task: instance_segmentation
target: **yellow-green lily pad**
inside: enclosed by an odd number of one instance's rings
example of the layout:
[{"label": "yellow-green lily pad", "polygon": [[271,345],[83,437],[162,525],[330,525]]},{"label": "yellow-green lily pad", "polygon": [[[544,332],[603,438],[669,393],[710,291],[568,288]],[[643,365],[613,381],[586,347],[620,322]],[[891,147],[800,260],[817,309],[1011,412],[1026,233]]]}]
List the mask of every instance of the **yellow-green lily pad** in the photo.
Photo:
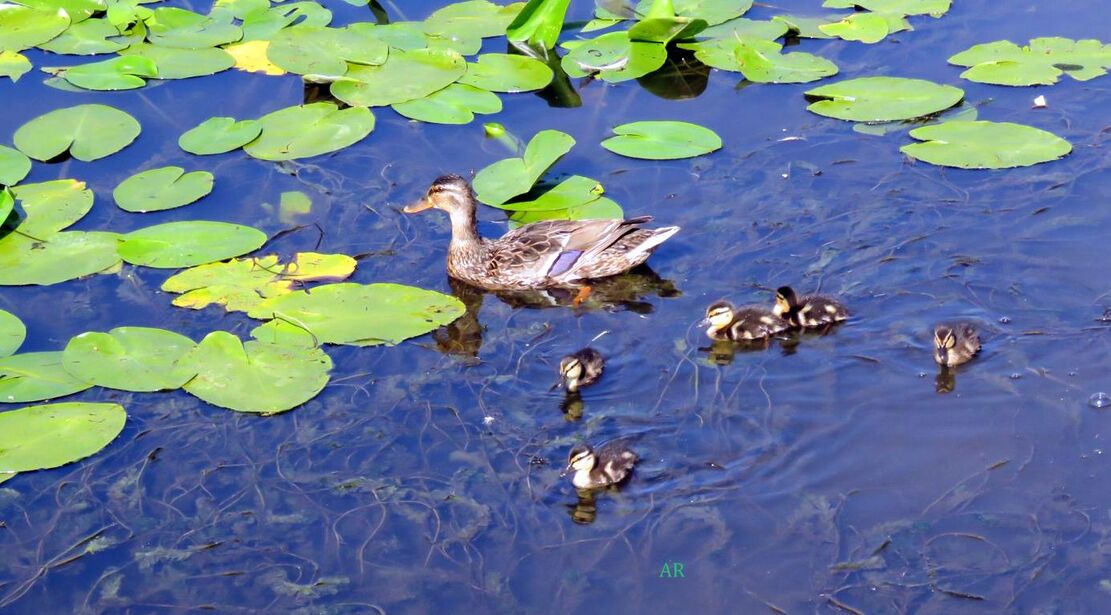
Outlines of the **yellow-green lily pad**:
[{"label": "yellow-green lily pad", "polygon": [[75,402],[33,406],[0,413],[0,477],[15,472],[24,472],[59,467],[88,457],[104,449],[122,432],[127,416],[121,404]]},{"label": "yellow-green lily pad", "polygon": [[[38,401],[67,396],[90,388],[93,384],[76,378],[64,369],[61,351],[16,354],[0,359],[0,403],[14,403]],[[0,413],[1,418],[7,413]]]},{"label": "yellow-green lily pad", "polygon": [[1029,166],[1058,159],[1068,154],[1073,149],[1069,142],[1049,132],[1029,126],[1004,122],[976,121],[952,121],[923,127],[910,131],[910,136],[923,142],[902,146],[901,151],[912,157],[932,164],[970,169],[996,169]]},{"label": "yellow-green lily pad", "polygon": [[12,355],[22,344],[26,336],[26,328],[22,321],[15,315],[7,311],[0,309],[0,358]]},{"label": "yellow-green lily pad", "polygon": [[168,166],[140,172],[126,179],[117,186],[113,192],[113,198],[121,209],[132,212],[145,212],[158,211],[176,208],[195,202],[212,191],[214,180],[213,174],[206,171],[195,171],[186,173],[182,167]]},{"label": "yellow-green lily pad", "polygon": [[194,348],[195,343],[185,336],[162,329],[139,327],[119,327],[107,332],[86,332],[72,338],[63,352],[62,363],[65,370],[79,380],[98,386],[126,391],[145,392],[177,389],[195,374],[176,364],[183,356]]},{"label": "yellow-green lily pad", "polygon": [[266,234],[252,227],[215,221],[191,220],[166,223],[136,230],[121,236],[118,252],[124,261],[132,264],[160,268],[183,268],[222,260],[242,255],[261,247],[267,240]]},{"label": "yellow-green lily pad", "polygon": [[109,106],[97,104],[85,104],[54,110],[29,121],[15,131],[14,144],[19,150],[33,159],[44,161],[49,160],[67,151],[76,159],[87,162],[108,156],[126,147],[138,136],[141,130],[140,124],[129,114]]},{"label": "yellow-green lily pad", "polygon": [[262,129],[261,135],[243,148],[249,155],[265,160],[289,160],[317,156],[342,149],[362,140],[374,130],[375,118],[369,109],[356,107],[340,110],[333,102],[319,102],[302,106],[293,106],[270,113],[259,119]]}]

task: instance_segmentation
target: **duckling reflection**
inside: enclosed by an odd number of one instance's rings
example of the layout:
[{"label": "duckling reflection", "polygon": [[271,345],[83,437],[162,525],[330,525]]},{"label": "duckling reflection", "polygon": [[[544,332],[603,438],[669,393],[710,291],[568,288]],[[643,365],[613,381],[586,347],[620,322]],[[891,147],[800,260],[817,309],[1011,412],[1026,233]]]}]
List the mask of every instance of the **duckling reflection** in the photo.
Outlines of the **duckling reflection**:
[{"label": "duckling reflection", "polygon": [[576,489],[577,501],[574,505],[568,505],[569,513],[573,522],[582,525],[587,525],[592,524],[596,519],[597,511],[595,491],[587,489]]}]

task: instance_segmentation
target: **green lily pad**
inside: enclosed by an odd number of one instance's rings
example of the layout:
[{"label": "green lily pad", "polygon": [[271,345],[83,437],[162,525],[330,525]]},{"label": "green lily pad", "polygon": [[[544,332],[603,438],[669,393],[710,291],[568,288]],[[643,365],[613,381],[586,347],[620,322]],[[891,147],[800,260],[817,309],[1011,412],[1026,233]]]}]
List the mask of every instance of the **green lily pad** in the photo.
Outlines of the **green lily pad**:
[{"label": "green lily pad", "polygon": [[263,4],[266,8],[247,13],[241,17],[243,22],[241,26],[243,33],[242,41],[270,40],[286,27],[325,27],[332,21],[332,12],[316,2],[302,1],[300,2],[287,2],[270,8],[268,3]]},{"label": "green lily pad", "polygon": [[394,104],[392,108],[400,114],[411,119],[434,123],[451,124],[465,124],[474,120],[474,114],[487,114],[496,113],[502,110],[501,100],[495,94],[477,87],[455,83],[422,99]]},{"label": "green lily pad", "polygon": [[341,76],[348,72],[348,62],[361,65],[380,65],[387,61],[389,46],[378,38],[366,35],[356,29],[300,26],[283,30],[274,36],[267,50],[267,57],[274,64],[291,73],[336,76]]},{"label": "green lily pad", "polygon": [[0,285],[50,285],[102,272],[118,264],[120,260],[116,250],[120,235],[114,233],[98,232],[59,232],[40,242],[15,233],[9,234],[0,240]]},{"label": "green lily pad", "polygon": [[22,344],[26,336],[26,327],[20,319],[13,314],[4,310],[0,309],[0,358],[12,355]]},{"label": "green lily pad", "polygon": [[819,17],[810,17],[791,15],[778,15],[773,17],[771,21],[782,23],[788,27],[788,32],[794,36],[800,38],[823,39],[831,39],[836,37],[821,30],[821,26],[839,22],[841,17],[838,13]]},{"label": "green lily pad", "polygon": [[753,20],[741,17],[708,28],[700,33],[699,37],[721,39],[743,37],[757,38],[767,40],[775,40],[785,35],[789,29],[787,23],[781,20]]},{"label": "green lily pad", "polygon": [[247,311],[268,298],[292,292],[305,282],[323,280],[336,281],[348,278],[355,271],[356,261],[347,255],[304,252],[295,254],[291,262],[282,264],[277,256],[271,255],[258,258],[234,259],[227,262],[207,264],[185,270],[167,279],[161,286],[162,291],[182,294],[172,301],[175,306],[196,309],[202,309],[212,304],[221,305],[228,311]]},{"label": "green lily pad", "polygon": [[503,34],[524,6],[524,3],[513,3],[506,6],[500,6],[486,0],[470,0],[462,2],[456,2],[436,10],[422,24],[423,31],[433,35],[449,35],[455,33],[460,33],[481,38],[498,36]]},{"label": "green lily pad", "polygon": [[865,77],[837,82],[810,90],[805,93],[806,97],[820,99],[807,106],[808,110],[823,116],[852,121],[875,122],[911,119],[939,112],[960,103],[964,93],[961,89],[924,80],[890,77]]},{"label": "green lily pad", "polygon": [[[12,186],[26,177],[31,168],[31,160],[17,150],[1,145],[0,146],[0,185]],[[0,224],[4,221],[0,218]]]},{"label": "green lily pad", "polygon": [[49,72],[57,74],[73,85],[87,90],[106,91],[114,91],[141,88],[147,83],[142,77],[151,78],[157,76],[157,68],[153,60],[139,56],[120,56],[108,60],[71,67],[43,69]]},{"label": "green lily pad", "polygon": [[292,409],[314,398],[328,383],[332,360],[321,349],[300,346],[271,344],[257,341],[243,343],[233,334],[221,331],[208,334],[181,362],[181,367],[197,374],[183,387],[187,392],[210,404],[240,412],[264,414],[274,414]]},{"label": "green lily pad", "polygon": [[369,109],[357,107],[339,110],[336,104],[331,102],[321,102],[300,106],[293,106],[270,113],[259,119],[262,129],[261,135],[244,147],[247,154],[259,159],[275,161],[313,157],[340,150],[364,139],[375,127],[375,118]]},{"label": "green lily pad", "polygon": [[137,230],[121,236],[119,255],[128,263],[158,268],[181,268],[214,262],[242,255],[261,247],[267,240],[266,234],[252,227],[216,221],[189,220],[161,224]]},{"label": "green lily pad", "polygon": [[695,49],[695,55],[701,62],[718,69],[742,72],[749,81],[760,83],[802,83],[814,81],[836,74],[838,70],[836,65],[822,57],[803,52],[781,53],[782,45],[769,40],[740,36],[730,39],[714,39],[693,44],[680,44],[682,48]]},{"label": "green lily pad", "polygon": [[85,402],[41,405],[0,413],[0,472],[22,472],[59,467],[88,457],[104,449],[122,432],[127,416],[123,406],[111,403],[90,403]]},{"label": "green lily pad", "polygon": [[368,36],[372,36],[384,42],[389,48],[407,51],[429,47],[429,39],[419,26],[423,24],[412,22],[393,22],[395,23],[373,25],[368,23],[364,24],[352,24],[349,28]]},{"label": "green lily pad", "polygon": [[[676,15],[687,18],[704,20],[711,26],[739,17],[748,11],[753,4],[753,0],[674,0],[673,4]],[[647,14],[654,0],[640,0],[636,8],[639,13]]]},{"label": "green lily pad", "polygon": [[[689,39],[708,27],[707,19],[676,14],[676,7],[673,0],[643,0],[639,6],[640,13],[636,14],[641,18],[627,30],[628,38],[632,41],[655,43],[665,45],[674,39],[680,40]],[[696,4],[697,2],[687,2],[688,5]]]},{"label": "green lily pad", "polygon": [[937,18],[945,14],[950,8],[951,0],[826,0],[822,6],[828,8],[846,9],[857,7],[879,13],[902,15],[928,15]]},{"label": "green lily pad", "polygon": [[319,343],[345,344],[358,346],[395,345],[406,339],[424,334],[453,321],[465,312],[465,305],[453,296],[409,286],[385,283],[365,285],[350,283],[322,285],[309,291],[299,291],[267,299],[247,313],[252,318],[273,319],[262,328],[308,330]]},{"label": "green lily pad", "polygon": [[72,25],[61,34],[48,42],[41,44],[39,48],[58,54],[79,55],[92,55],[116,52],[127,47],[130,39],[122,34],[106,17],[100,19],[89,19]]},{"label": "green lily pad", "polygon": [[910,131],[910,136],[924,142],[902,146],[901,151],[914,158],[931,164],[969,169],[996,169],[1029,166],[1058,159],[1068,154],[1073,149],[1069,142],[1052,133],[1029,126],[1003,122],[975,121],[952,121],[923,127]]},{"label": "green lily pad", "polygon": [[77,379],[97,386],[133,392],[150,392],[180,388],[194,374],[176,363],[196,346],[190,338],[162,329],[139,327],[119,327],[107,332],[86,332],[72,338],[63,352],[62,361],[64,369]]},{"label": "green lily pad", "polygon": [[509,220],[510,227],[514,228],[540,221],[551,220],[624,219],[624,213],[621,207],[609,198],[602,197],[568,209],[517,211],[512,211]]},{"label": "green lily pad", "polygon": [[94,200],[94,192],[87,188],[85,183],[71,179],[64,179],[38,183],[18,185],[11,190],[20,202],[25,216],[17,228],[21,233],[37,239],[45,239],[61,230],[70,226],[82,218],[91,210]]},{"label": "green lily pad", "polygon": [[188,49],[201,49],[238,41],[242,36],[242,30],[228,20],[202,15],[185,9],[174,7],[164,7],[153,10],[153,16],[145,21],[149,30],[148,39],[152,44],[159,46]]},{"label": "green lily pad", "polygon": [[876,13],[864,12],[850,15],[837,22],[819,25],[819,31],[849,41],[856,41],[871,44],[881,41],[890,33],[888,18]]},{"label": "green lily pad", "polygon": [[505,30],[506,37],[510,41],[526,41],[530,46],[551,49],[555,46],[562,29],[565,16],[571,0],[529,0]]},{"label": "green lily pad", "polygon": [[155,78],[163,80],[182,79],[211,75],[229,69],[235,65],[235,58],[224,50],[217,48],[187,49],[175,48],[146,44],[134,44],[119,53],[124,56],[139,56],[150,59],[155,63],[157,70]]},{"label": "green lily pad", "polygon": [[14,208],[15,199],[11,192],[6,189],[0,189],[0,227],[4,224],[10,216]]},{"label": "green lily pad", "polygon": [[[0,403],[15,403],[37,401],[67,396],[90,388],[92,384],[75,378],[63,369],[61,351],[16,354],[0,359]],[[8,414],[0,412],[0,418]]]},{"label": "green lily pad", "polygon": [[631,41],[627,32],[618,32],[606,33],[588,41],[570,41],[562,45],[570,51],[561,59],[561,66],[568,75],[576,78],[597,75],[604,81],[615,83],[642,77],[660,68],[666,60],[667,54],[665,46],[657,43]]},{"label": "green lily pad", "polygon": [[[141,5],[142,0],[112,0],[107,9],[105,18],[120,31],[126,31],[128,27],[151,18],[154,11]],[[146,34],[146,26],[140,23],[135,29],[145,38]]]},{"label": "green lily pad", "polygon": [[92,14],[106,10],[106,0],[13,0],[14,3],[45,12],[55,12],[60,9],[65,11],[74,25],[88,19]]},{"label": "green lily pad", "polygon": [[468,63],[466,72],[457,82],[490,91],[511,93],[535,90],[545,87],[551,82],[554,73],[547,65],[535,59],[525,56],[491,53],[479,55],[475,63]]},{"label": "green lily pad", "polygon": [[599,199],[604,192],[603,186],[594,179],[575,175],[563,181],[534,200],[513,202],[494,206],[502,209],[516,211],[542,211],[567,210],[581,207]]},{"label": "green lily pad", "polygon": [[528,192],[536,182],[557,160],[570,151],[576,141],[569,135],[556,130],[545,130],[536,134],[527,145],[522,158],[508,158],[497,162],[483,169],[475,176],[473,184],[478,200],[489,205],[499,205],[514,197]]},{"label": "green lily pad", "polygon": [[259,136],[262,130],[262,123],[256,120],[248,120],[238,121],[230,117],[212,117],[186,132],[182,134],[178,141],[179,147],[187,152],[198,155],[208,155],[225,153],[241,147],[249,143]]},{"label": "green lily pad", "polygon": [[42,11],[23,6],[8,4],[0,4],[0,51],[20,51],[49,41],[63,32],[72,23],[69,15],[63,10]]},{"label": "green lily pad", "polygon": [[211,192],[215,177],[207,171],[197,171],[186,173],[182,167],[168,166],[137,173],[120,183],[113,192],[113,197],[120,208],[132,212],[145,212],[167,210],[193,203]]},{"label": "green lily pad", "polygon": [[421,49],[412,51],[395,51],[391,53],[388,61],[380,66],[351,65],[345,76],[331,85],[330,91],[338,99],[352,106],[366,107],[390,105],[423,98],[446,87],[464,75],[467,70],[466,61],[456,51],[445,49]]},{"label": "green lily pad", "polygon": [[31,158],[42,161],[49,160],[67,151],[76,159],[88,162],[111,155],[129,145],[141,132],[140,124],[129,114],[108,106],[96,104],[85,104],[52,111],[27,122],[16,131],[13,141],[16,147]]},{"label": "green lily pad", "polygon": [[643,121],[624,124],[612,128],[616,135],[601,142],[602,147],[620,155],[635,158],[657,160],[681,159],[703,155],[721,148],[722,142],[719,136],[711,130],[692,123],[673,121]]},{"label": "green lily pad", "polygon": [[1047,85],[1056,83],[1061,75],[1065,74],[1080,81],[1086,81],[1106,74],[1111,65],[1111,47],[1093,39],[1076,41],[1059,37],[1033,38],[1027,46],[1022,47],[1005,40],[974,46],[949,58],[949,64],[971,67],[960,76],[975,82],[1010,86]]},{"label": "green lily pad", "polygon": [[17,52],[11,51],[0,51],[0,77],[8,77],[13,83],[17,81],[32,68],[32,64],[25,56]]}]

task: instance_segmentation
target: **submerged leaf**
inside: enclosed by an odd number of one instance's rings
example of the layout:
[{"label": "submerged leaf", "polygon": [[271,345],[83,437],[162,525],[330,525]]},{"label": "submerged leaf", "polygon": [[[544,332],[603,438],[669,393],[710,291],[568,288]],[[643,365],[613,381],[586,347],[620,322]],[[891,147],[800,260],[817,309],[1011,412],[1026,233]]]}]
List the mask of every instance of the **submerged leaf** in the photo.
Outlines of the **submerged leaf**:
[{"label": "submerged leaf", "polygon": [[28,407],[0,413],[0,473],[22,472],[59,467],[88,457],[104,449],[122,432],[127,416],[123,406],[111,403],[61,403]]},{"label": "submerged leaf", "polygon": [[959,103],[965,93],[961,89],[924,80],[892,77],[865,77],[836,82],[807,91],[805,96],[820,99],[810,104],[807,109],[817,114],[843,120],[869,122],[904,120],[936,113]]},{"label": "submerged leaf", "polygon": [[13,233],[0,239],[0,285],[50,285],[102,272],[118,264],[121,260],[116,250],[120,235],[103,232],[77,232],[70,231],[53,234],[45,241],[38,241]]},{"label": "submerged leaf", "polygon": [[67,151],[76,159],[87,162],[108,156],[126,147],[140,134],[141,126],[131,115],[112,107],[96,104],[85,104],[52,111],[27,122],[17,130],[14,136],[14,144],[21,151],[32,158],[42,161],[49,160]]},{"label": "submerged leaf", "polygon": [[206,171],[197,171],[186,173],[182,167],[168,166],[140,172],[126,179],[117,186],[113,192],[113,197],[120,208],[132,212],[145,212],[165,210],[183,206],[198,200],[212,191],[214,176]]},{"label": "submerged leaf", "polygon": [[121,236],[119,254],[127,263],[159,268],[174,268],[189,267],[239,256],[261,247],[267,240],[266,234],[252,227],[222,222],[194,220],[161,224],[136,230]]},{"label": "submerged leaf", "polygon": [[162,329],[139,327],[119,327],[107,332],[87,332],[71,338],[63,353],[62,360],[65,370],[79,380],[98,386],[126,391],[145,392],[178,389],[194,374],[176,364],[179,360],[196,346],[190,338]]},{"label": "submerged leaf", "polygon": [[971,67],[960,76],[975,82],[1010,86],[1047,85],[1055,83],[1063,73],[1075,79],[1085,81],[1104,75],[1111,66],[1111,46],[1092,39],[1076,41],[1059,37],[1033,38],[1027,46],[1021,47],[1009,41],[1003,40],[974,46],[949,58],[949,64]]},{"label": "submerged leaf", "polygon": [[340,110],[334,102],[320,102],[301,106],[293,106],[270,113],[259,119],[262,129],[261,135],[243,148],[249,155],[265,160],[288,160],[318,156],[345,148],[364,139],[374,129],[375,119],[369,109],[357,107]]},{"label": "submerged leaf", "polygon": [[[0,185],[4,185],[11,186],[24,179],[31,169],[31,162],[29,158],[17,150],[1,145],[0,146]],[[0,224],[5,219],[0,216]]]},{"label": "submerged leaf", "polygon": [[351,65],[345,76],[331,85],[331,93],[340,100],[352,106],[366,107],[391,105],[423,98],[448,86],[465,74],[467,65],[463,57],[453,50],[439,49],[420,49],[412,51],[395,51],[391,53],[388,61],[380,66]]},{"label": "submerged leaf", "polygon": [[238,121],[230,117],[212,117],[186,132],[182,134],[178,141],[179,146],[185,151],[197,155],[210,155],[228,152],[243,146],[254,140],[262,132],[262,123],[257,120],[248,120]]},{"label": "submerged leaf", "polygon": [[674,121],[643,121],[624,124],[613,128],[613,132],[617,135],[601,142],[602,147],[621,155],[634,158],[661,160],[677,159],[693,157],[709,153],[721,148],[722,144],[720,137],[710,129],[691,123]]},{"label": "submerged leaf", "polygon": [[553,77],[553,70],[538,60],[525,56],[491,53],[479,55],[476,62],[467,64],[466,74],[459,78],[459,83],[491,91],[511,93],[541,89],[549,84]]},{"label": "submerged leaf", "polygon": [[4,310],[0,309],[0,358],[9,356],[15,352],[22,344],[26,336],[26,328],[22,321],[13,314]]},{"label": "submerged leaf", "polygon": [[487,114],[500,112],[502,108],[501,100],[495,94],[483,89],[459,83],[455,83],[424,98],[403,103],[394,104],[392,108],[400,114],[411,119],[428,122],[448,124],[466,124],[474,119],[474,114]]},{"label": "submerged leaf", "polygon": [[932,164],[970,169],[996,169],[1028,166],[1058,159],[1068,154],[1072,148],[1069,142],[1052,133],[1029,126],[1003,122],[975,121],[952,121],[923,127],[910,131],[910,136],[924,142],[902,146],[901,151],[912,157]]},{"label": "submerged leaf", "polygon": [[[0,403],[14,403],[38,401],[66,396],[90,388],[92,384],[75,378],[63,369],[61,351],[53,352],[37,352],[17,354],[0,359]],[[9,413],[0,413],[0,419]]]},{"label": "submerged leaf", "polygon": [[499,205],[518,195],[528,192],[536,182],[557,160],[570,151],[576,141],[569,135],[556,130],[545,130],[536,134],[530,141],[522,158],[508,158],[497,162],[483,169],[475,176],[473,184],[478,200],[489,205]]}]

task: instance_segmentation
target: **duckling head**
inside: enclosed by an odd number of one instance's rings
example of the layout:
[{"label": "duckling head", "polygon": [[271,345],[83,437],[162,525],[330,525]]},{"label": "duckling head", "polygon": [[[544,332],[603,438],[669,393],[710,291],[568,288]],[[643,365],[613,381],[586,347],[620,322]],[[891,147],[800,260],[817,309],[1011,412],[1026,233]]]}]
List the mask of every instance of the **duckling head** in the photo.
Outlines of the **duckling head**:
[{"label": "duckling head", "polygon": [[594,469],[597,459],[593,450],[588,445],[580,444],[573,447],[569,454],[568,463],[561,476],[565,476],[573,470],[576,472],[589,472]]},{"label": "duckling head", "polygon": [[782,317],[792,311],[797,307],[798,301],[797,297],[793,289],[788,286],[784,286],[777,289],[776,294],[776,302],[772,312],[776,315]]},{"label": "duckling head", "polygon": [[940,366],[947,367],[949,364],[950,352],[956,345],[956,338],[955,333],[952,327],[948,325],[939,325],[934,332],[935,360]]},{"label": "duckling head", "polygon": [[458,175],[451,174],[439,177],[433,182],[422,199],[405,207],[403,211],[410,214],[419,212],[432,208],[443,210],[450,214],[465,211],[467,207],[473,205],[474,195],[471,187],[467,180]]},{"label": "duckling head", "polygon": [[556,383],[556,387],[565,386],[568,392],[574,393],[578,390],[584,370],[581,360],[577,357],[570,355],[562,359],[560,365],[560,380]]},{"label": "duckling head", "polygon": [[734,320],[735,309],[733,305],[726,301],[718,301],[707,308],[706,317],[700,322],[700,326],[708,326],[707,335],[711,338],[715,338],[720,331],[728,327]]}]

